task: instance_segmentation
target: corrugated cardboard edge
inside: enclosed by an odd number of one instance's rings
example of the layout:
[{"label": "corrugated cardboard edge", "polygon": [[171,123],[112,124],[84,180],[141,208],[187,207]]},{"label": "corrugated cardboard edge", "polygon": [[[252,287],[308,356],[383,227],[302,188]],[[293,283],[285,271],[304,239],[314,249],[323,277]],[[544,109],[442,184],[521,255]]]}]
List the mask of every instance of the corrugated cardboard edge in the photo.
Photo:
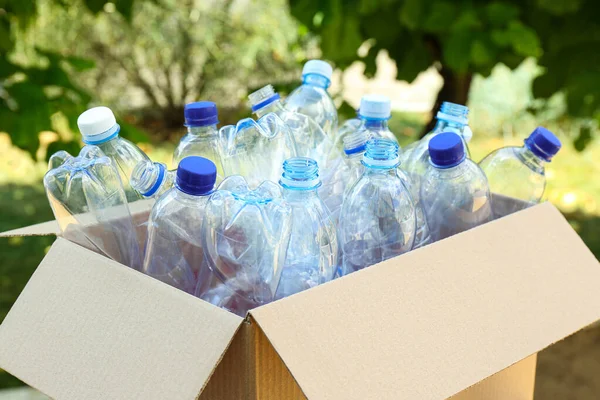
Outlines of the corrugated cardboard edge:
[{"label": "corrugated cardboard edge", "polygon": [[[507,259],[515,262],[515,251],[519,247],[518,256],[524,256],[523,260],[531,261],[532,253],[525,245],[533,243],[537,240],[548,239],[553,247],[542,249],[541,261],[533,263],[531,268],[512,268],[519,271],[515,276],[521,279],[526,278],[526,282],[514,283],[514,277],[507,275],[505,269],[498,268],[485,270],[485,276],[492,272],[495,280],[488,279],[487,285],[480,285],[479,290],[489,290],[495,294],[499,289],[493,289],[498,283],[497,279],[502,279],[502,290],[515,288],[516,293],[534,293],[530,289],[535,287],[549,297],[541,300],[550,300],[557,311],[550,311],[555,316],[550,320],[544,320],[546,328],[552,329],[552,334],[545,333],[545,337],[533,340],[533,330],[530,326],[528,345],[520,344],[522,348],[530,347],[526,354],[511,354],[512,360],[504,365],[498,365],[500,361],[492,360],[500,369],[493,370],[482,363],[478,371],[470,371],[471,386],[518,362],[579,330],[600,318],[600,297],[593,288],[600,283],[600,271],[597,260],[568,224],[562,215],[551,205],[546,203],[501,219],[437,243],[382,263],[338,280],[259,308],[250,312],[252,317],[259,325],[307,397],[311,398],[304,385],[311,385],[310,394],[322,397],[338,397],[353,398],[359,394],[349,391],[351,386],[353,391],[356,387],[351,384],[345,386],[338,383],[335,388],[330,384],[325,386],[321,381],[331,377],[327,372],[333,369],[329,363],[319,364],[324,361],[323,356],[299,359],[298,352],[301,348],[309,355],[308,349],[316,344],[307,342],[312,338],[308,332],[314,324],[310,320],[333,319],[330,325],[337,327],[327,336],[344,335],[341,331],[348,324],[356,324],[355,318],[346,319],[343,315],[343,322],[338,321],[337,315],[343,311],[342,307],[349,304],[339,304],[350,300],[357,291],[360,298],[370,298],[365,294],[371,289],[370,285],[376,283],[377,275],[381,275],[380,281],[392,279],[397,283],[401,277],[407,278],[403,287],[394,288],[400,292],[407,287],[406,282],[411,281],[410,273],[418,272],[418,279],[425,278],[435,280],[432,274],[444,271],[440,265],[440,255],[446,253],[455,265],[465,261],[457,248],[468,245],[472,247],[482,246],[477,254],[481,262],[489,262],[495,250],[497,256],[499,252]],[[455,376],[447,376],[448,385],[439,386],[439,384],[431,386],[437,394],[422,392],[422,386],[414,385],[405,395],[412,393],[413,399],[415,394],[437,398],[456,395],[466,388],[457,385]],[[572,269],[576,266],[578,276],[570,275],[570,280],[565,281],[565,267],[556,266],[549,271],[544,271],[545,277],[550,277],[550,272],[554,272],[553,279],[564,278],[550,286],[547,283],[532,277],[542,278],[536,274],[547,267],[547,262],[564,262]],[[565,284],[569,285],[568,294],[573,299],[569,303],[570,310],[566,310],[566,305],[555,307],[566,302],[559,303],[547,293],[550,287],[553,294],[558,287],[562,288]],[[470,279],[483,277],[481,269],[474,268],[471,261],[470,267],[461,269],[461,279],[466,276]],[[487,338],[493,337],[495,323],[500,321],[501,317],[496,316],[485,323]],[[541,305],[528,304],[521,307],[520,311],[530,314],[534,311],[539,313]],[[463,284],[449,288],[451,293],[459,294],[457,305],[465,300],[460,297],[468,294],[460,291]],[[507,311],[499,303],[488,296],[487,301],[497,307],[487,312]],[[420,383],[429,369],[415,371],[419,379],[407,378]],[[447,357],[457,356],[455,347],[458,342],[450,348],[446,346]],[[346,353],[344,360],[336,362],[341,363],[363,365],[357,360],[349,360]],[[442,307],[445,313],[448,306],[438,298],[434,303],[434,307]],[[574,296],[587,302],[584,307],[575,307]],[[336,308],[329,311],[323,311],[323,304],[336,304]],[[412,269],[393,269],[402,262],[404,266],[414,264]],[[561,321],[567,317],[571,318],[570,327],[566,329]],[[472,362],[482,358],[483,354],[476,353],[468,359]],[[378,299],[372,303],[393,299],[392,292],[388,290],[386,300]],[[512,340],[517,344],[522,338],[518,336],[517,332],[513,332]],[[445,280],[436,283],[436,288],[442,288],[449,283]],[[362,309],[352,315],[362,317],[366,310]],[[515,247],[513,251],[503,248],[507,243]],[[460,322],[456,321],[454,330],[460,332]],[[522,322],[522,316],[518,323],[531,323],[535,317]],[[582,292],[575,289],[574,284],[586,289]],[[413,277],[414,290],[420,287]],[[514,330],[516,322],[511,322],[509,330]],[[455,371],[451,375],[457,373],[455,369],[445,367],[445,371]],[[407,304],[415,311],[420,306]],[[342,353],[337,352],[328,356],[334,358]],[[472,337],[471,340],[482,341],[480,337]],[[314,369],[304,368],[310,362]],[[423,326],[420,326],[419,334],[424,334]],[[436,357],[431,354],[427,357],[435,361]],[[474,297],[468,303],[473,304],[476,296],[469,294]],[[434,374],[441,372],[434,369],[430,372]],[[335,392],[343,386],[347,389]],[[534,285],[541,281],[544,286]],[[579,260],[574,262],[576,252]],[[377,289],[386,285],[384,281]],[[334,342],[328,341],[327,345],[331,346]],[[564,289],[559,295],[567,294]],[[321,305],[321,309],[315,308],[317,304]],[[466,344],[461,344],[460,348],[465,348]],[[508,356],[504,356],[505,361],[509,361]],[[290,348],[292,339],[295,345]],[[366,368],[371,367],[372,359]],[[378,308],[387,311],[384,306]],[[477,348],[483,348],[480,342]],[[382,393],[370,393],[376,396]],[[487,239],[495,242],[486,243]],[[423,269],[414,270],[415,266]],[[527,296],[528,300],[536,297]],[[567,244],[572,247],[564,249]],[[418,321],[411,318],[412,323]],[[438,343],[442,349],[444,344]],[[397,351],[394,355],[403,353]],[[435,376],[437,381],[441,376]],[[360,334],[361,330],[353,333]],[[365,336],[362,340],[369,340]],[[365,396],[364,390],[360,394]],[[372,310],[377,307],[373,304]],[[387,382],[393,378],[388,377]],[[572,255],[570,250],[575,250]],[[477,293],[480,297],[483,293]],[[468,315],[473,312],[470,309]],[[361,322],[365,318],[359,318]],[[389,331],[386,337],[390,337]],[[319,348],[323,354],[323,348]],[[399,392],[394,396],[400,396]],[[570,256],[565,255],[568,251]],[[384,329],[382,324],[379,328]],[[456,282],[450,280],[451,284]],[[298,375],[301,371],[302,377]],[[542,290],[546,286],[546,291]],[[414,312],[410,315],[414,317]]]},{"label": "corrugated cardboard edge", "polygon": [[28,226],[7,231],[0,233],[0,237],[30,236],[37,236],[60,235],[60,229],[58,223],[54,220]]},{"label": "corrugated cardboard edge", "polygon": [[[39,391],[62,400],[99,399],[161,399],[165,398],[194,399],[214,371],[243,319],[63,239],[59,237],[30,280],[0,327],[0,366]],[[165,374],[176,371],[177,375],[165,381]],[[214,360],[206,358],[209,353]]]}]

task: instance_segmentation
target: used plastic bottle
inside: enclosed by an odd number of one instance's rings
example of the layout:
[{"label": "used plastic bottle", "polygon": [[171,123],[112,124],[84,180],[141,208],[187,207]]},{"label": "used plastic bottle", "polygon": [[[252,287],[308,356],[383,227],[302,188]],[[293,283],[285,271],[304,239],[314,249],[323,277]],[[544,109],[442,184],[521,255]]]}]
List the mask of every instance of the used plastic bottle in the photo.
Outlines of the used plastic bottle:
[{"label": "used plastic bottle", "polygon": [[201,157],[191,156],[183,159],[179,164],[174,187],[158,199],[153,208],[148,223],[148,237],[143,268],[143,272],[170,285],[192,294],[195,290],[199,272],[204,261],[204,253],[202,245],[202,225],[205,208],[216,181],[216,165],[211,161]]},{"label": "used plastic bottle", "polygon": [[282,298],[329,281],[334,277],[338,259],[338,245],[336,228],[327,208],[318,195],[317,189],[321,184],[319,176],[319,169],[316,161],[309,158],[298,157],[286,160],[283,165],[283,172],[279,182],[283,190],[283,198],[291,207],[292,215],[290,240],[284,265],[276,297]]},{"label": "used plastic bottle", "polygon": [[303,114],[297,113],[284,108],[279,95],[270,84],[248,95],[251,104],[253,113],[260,117],[272,112],[281,118],[291,131],[295,142],[298,156],[313,158],[320,165],[325,165],[327,159],[333,143],[329,137],[313,119]]},{"label": "used plastic bottle", "polygon": [[420,179],[425,173],[429,164],[429,158],[428,147],[430,139],[443,132],[453,132],[459,135],[462,140],[466,156],[470,159],[470,155],[467,143],[471,140],[472,133],[468,124],[468,107],[448,102],[444,102],[436,116],[437,123],[433,131],[424,136],[422,139],[403,148],[403,152],[400,157],[403,168],[410,176],[414,185],[420,189]]},{"label": "used plastic bottle", "polygon": [[340,215],[340,239],[343,252],[343,263],[340,274],[345,275],[401,254],[411,250],[415,239],[416,219],[415,208],[409,192],[397,173],[399,147],[395,142],[385,139],[371,139],[367,143],[362,162],[365,168],[362,177],[351,187],[344,200]]},{"label": "used plastic bottle", "polygon": [[154,162],[147,160],[143,160],[133,170],[131,178],[131,184],[134,190],[136,190],[143,198],[157,198],[172,188],[175,180],[176,170],[167,170],[165,163]]},{"label": "used plastic bottle", "polygon": [[127,140],[119,136],[120,127],[117,123],[113,112],[107,107],[100,106],[92,108],[82,113],[78,118],[77,124],[82,135],[84,143],[97,146],[102,150],[102,152],[114,162],[121,178],[128,202],[133,202],[142,198],[130,185],[130,179],[132,171],[139,162],[149,160],[146,154],[134,144]]},{"label": "used plastic bottle", "polygon": [[420,196],[433,242],[440,240],[482,224],[492,219],[492,213],[489,188],[485,174],[478,165],[466,158],[464,145],[462,140],[456,133],[449,132],[436,135],[429,143],[430,165],[422,181]]},{"label": "used plastic bottle", "polygon": [[331,82],[332,68],[327,62],[320,60],[310,60],[303,66],[302,76],[303,84],[290,93],[285,102],[285,107],[290,110],[308,116],[314,120],[329,137],[333,141],[337,132],[338,122],[337,108],[327,90]]},{"label": "used plastic bottle", "polygon": [[273,300],[279,283],[290,238],[291,216],[291,208],[282,198],[281,188],[273,182],[265,181],[252,191],[242,176],[230,176],[223,181],[216,192],[212,195],[206,207],[203,234],[203,242],[208,266],[200,274],[196,295],[204,300],[242,316],[249,310]]},{"label": "used plastic bottle", "polygon": [[221,142],[223,170],[226,176],[240,175],[245,177],[251,186],[256,186],[266,180],[276,182],[279,177],[281,166],[285,159],[296,156],[297,152],[292,132],[285,122],[276,113],[267,113],[255,121],[250,118],[240,120],[235,126],[231,125],[222,127],[219,132]]},{"label": "used plastic bottle", "polygon": [[[543,195],[546,183],[545,166],[558,152],[561,147],[561,142],[552,132],[543,127],[537,127],[524,142],[524,146],[518,147],[511,146],[498,149],[492,152],[478,164],[486,174],[492,196],[492,201],[495,217],[506,215],[539,203]],[[521,201],[512,201],[506,198],[516,199]]]},{"label": "used plastic bottle", "polygon": [[51,168],[44,177],[44,185],[49,202],[64,238],[135,269],[141,269],[141,260],[140,243],[129,209],[126,196],[118,173],[112,161],[97,146],[85,145],[76,158],[63,151],[56,154],[50,160]]},{"label": "used plastic bottle", "polygon": [[215,103],[208,101],[187,103],[184,108],[185,125],[187,128],[187,133],[183,136],[175,150],[173,156],[173,164],[175,168],[183,158],[190,156],[197,156],[206,158],[214,162],[217,168],[217,184],[224,178],[220,149],[219,138],[219,133],[217,129],[218,119],[218,111]]}]

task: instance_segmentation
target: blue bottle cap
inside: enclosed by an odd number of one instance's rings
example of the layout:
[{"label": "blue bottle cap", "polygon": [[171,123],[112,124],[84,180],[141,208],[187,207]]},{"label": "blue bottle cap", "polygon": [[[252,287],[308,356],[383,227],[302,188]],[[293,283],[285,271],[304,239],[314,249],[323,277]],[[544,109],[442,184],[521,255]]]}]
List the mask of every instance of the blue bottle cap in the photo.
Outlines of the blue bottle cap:
[{"label": "blue bottle cap", "polygon": [[460,137],[455,132],[445,132],[437,135],[432,138],[429,143],[429,150],[430,160],[433,165],[438,168],[451,168],[461,163],[465,158],[464,146]]},{"label": "blue bottle cap", "polygon": [[185,193],[198,196],[208,194],[212,192],[216,181],[217,171],[215,164],[211,161],[205,158],[196,156],[190,156],[181,160],[177,169],[176,183],[176,187]]},{"label": "blue bottle cap", "polygon": [[540,126],[533,131],[525,141],[525,144],[528,149],[537,156],[547,161],[551,161],[552,157],[558,153],[562,145],[560,141],[552,132],[545,128]]},{"label": "blue bottle cap", "polygon": [[215,103],[208,101],[202,101],[200,102],[189,103],[185,105],[184,110],[185,123],[184,126],[189,127],[201,127],[219,124],[218,117],[218,111]]}]

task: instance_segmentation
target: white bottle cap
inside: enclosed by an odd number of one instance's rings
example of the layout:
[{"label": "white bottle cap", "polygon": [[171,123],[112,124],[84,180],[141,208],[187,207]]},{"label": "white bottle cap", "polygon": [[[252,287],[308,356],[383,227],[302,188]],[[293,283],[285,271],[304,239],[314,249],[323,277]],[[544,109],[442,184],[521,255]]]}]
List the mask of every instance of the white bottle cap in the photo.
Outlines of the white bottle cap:
[{"label": "white bottle cap", "polygon": [[311,74],[317,74],[322,76],[330,80],[332,75],[332,68],[330,64],[322,60],[310,60],[306,62],[303,68],[302,75]]},{"label": "white bottle cap", "polygon": [[389,98],[382,95],[370,94],[362,96],[359,111],[359,115],[365,118],[388,119],[391,115],[391,102]]},{"label": "white bottle cap", "polygon": [[108,107],[101,106],[89,109],[84,112],[78,117],[77,124],[85,142],[91,141],[96,142],[103,139],[104,134],[108,133],[111,129],[117,125],[115,117],[113,113]]}]

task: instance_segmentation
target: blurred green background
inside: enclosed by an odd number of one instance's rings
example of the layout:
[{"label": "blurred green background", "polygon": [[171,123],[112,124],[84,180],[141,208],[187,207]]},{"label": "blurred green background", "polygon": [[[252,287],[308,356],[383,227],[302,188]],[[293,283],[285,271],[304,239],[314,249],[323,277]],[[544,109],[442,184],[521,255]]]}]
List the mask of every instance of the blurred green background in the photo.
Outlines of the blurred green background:
[{"label": "blurred green background", "polygon": [[[301,68],[306,59],[323,57],[336,67],[331,92],[340,108],[341,119],[352,117],[361,94],[381,92],[391,97],[394,111],[390,126],[403,145],[417,139],[431,127],[432,117],[442,100],[468,104],[470,111],[470,124],[475,135],[469,147],[476,162],[496,147],[519,143],[536,125],[544,125],[559,135],[565,146],[549,166],[546,198],[558,206],[594,253],[600,258],[600,197],[598,124],[600,120],[600,27],[592,0],[465,1],[373,0],[213,0],[209,1],[191,0],[0,0],[0,232],[52,219],[41,182],[48,156],[60,148],[75,153],[81,146],[76,125],[77,116],[88,107],[102,104],[111,107],[119,118],[123,136],[138,143],[153,159],[169,163],[174,146],[183,133],[183,105],[189,101],[212,100],[218,104],[221,124],[230,124],[251,114],[245,99],[248,93],[270,82],[284,95],[299,84]],[[539,398],[599,399],[600,385],[594,378],[600,371],[600,332],[590,328],[540,355],[536,393]],[[54,238],[16,238],[0,239],[0,322],[4,317],[51,244]],[[0,370],[0,389],[23,384]]]}]

